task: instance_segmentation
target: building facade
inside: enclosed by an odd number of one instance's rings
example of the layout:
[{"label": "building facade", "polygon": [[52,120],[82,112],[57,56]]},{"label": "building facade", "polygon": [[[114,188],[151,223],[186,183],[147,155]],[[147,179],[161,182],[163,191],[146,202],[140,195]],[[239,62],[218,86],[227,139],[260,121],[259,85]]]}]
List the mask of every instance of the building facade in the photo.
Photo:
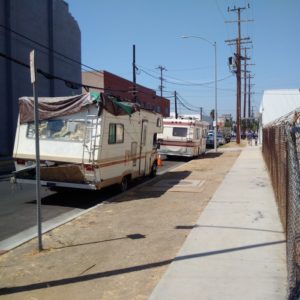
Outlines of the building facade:
[{"label": "building facade", "polygon": [[[136,102],[140,104],[142,108],[150,110],[155,111],[163,115],[163,117],[168,117],[170,114],[170,100],[163,97],[158,96],[154,90],[150,89],[138,84],[133,85],[135,84],[128,80],[106,71],[92,72],[82,72],[82,84],[95,87],[90,89],[90,91],[95,91],[104,92],[113,95],[122,99],[127,100],[131,102]],[[87,91],[84,88],[83,93]]]},{"label": "building facade", "polygon": [[[11,156],[13,147],[18,111],[18,98],[22,96],[32,96],[33,92],[30,80],[30,72],[27,67],[18,63],[29,64],[29,54],[32,49],[35,49],[36,59],[36,67],[49,74],[71,81],[81,83],[81,35],[79,27],[76,21],[69,12],[68,4],[62,0],[0,0],[0,101],[2,109],[0,111],[0,156]],[[80,89],[72,89],[66,85],[63,81],[55,80],[38,74],[37,79],[37,92],[38,96],[62,96],[82,93]],[[16,59],[18,62],[11,60]]]}]

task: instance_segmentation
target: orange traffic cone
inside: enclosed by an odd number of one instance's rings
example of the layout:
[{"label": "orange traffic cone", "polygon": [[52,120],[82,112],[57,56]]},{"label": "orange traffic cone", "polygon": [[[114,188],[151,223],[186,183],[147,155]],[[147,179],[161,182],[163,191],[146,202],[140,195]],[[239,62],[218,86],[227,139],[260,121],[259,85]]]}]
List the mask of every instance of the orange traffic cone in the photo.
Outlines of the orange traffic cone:
[{"label": "orange traffic cone", "polygon": [[163,166],[162,159],[161,161],[161,156],[159,153],[157,160],[157,166]]}]

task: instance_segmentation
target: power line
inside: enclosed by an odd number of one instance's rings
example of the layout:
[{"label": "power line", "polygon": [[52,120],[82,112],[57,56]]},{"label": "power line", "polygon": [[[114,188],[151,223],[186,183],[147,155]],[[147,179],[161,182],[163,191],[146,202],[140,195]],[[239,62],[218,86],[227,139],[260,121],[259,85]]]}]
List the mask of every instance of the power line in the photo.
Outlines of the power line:
[{"label": "power line", "polygon": [[181,100],[182,101],[186,104],[185,105],[189,106],[191,109],[195,109],[199,110],[200,107],[196,106],[195,106],[191,104],[180,95],[178,93],[178,96]]},{"label": "power line", "polygon": [[81,62],[67,56],[53,49],[52,49],[45,45],[30,38],[29,37],[15,31],[8,27],[1,24],[0,23],[0,27],[1,27],[6,30],[11,32],[12,33],[29,41],[33,43],[58,55],[72,62],[80,65],[92,70],[96,72],[99,72],[99,70],[97,70],[89,66],[84,64]]},{"label": "power line", "polygon": [[[192,83],[191,81],[189,84],[188,81],[184,81],[182,82],[184,83],[177,82],[175,82],[168,80],[164,80],[167,82],[171,84],[177,85],[188,86],[205,86],[215,83],[215,81],[211,81],[199,83]],[[218,80],[216,81],[218,82],[223,81],[227,79],[232,77],[234,75],[230,74],[232,75],[229,75],[225,77]],[[185,84],[184,82],[188,82],[186,83]]]},{"label": "power line", "polygon": [[185,100],[182,96],[177,93],[177,98],[183,107],[184,107],[190,111],[196,112],[200,112],[198,111],[202,108],[201,107],[197,107],[192,105]]},{"label": "power line", "polygon": [[[202,70],[210,68],[209,66],[205,67],[197,67],[193,68],[177,69],[172,69],[168,68],[168,71],[177,72],[181,72],[197,70]],[[144,66],[136,65],[139,67],[137,68],[142,68],[149,71],[156,73],[158,72],[150,68],[148,68]]]},{"label": "power line", "polygon": [[[66,86],[72,89],[76,89],[83,88],[88,91],[90,89],[94,89],[101,90],[104,92],[109,93],[120,92],[124,93],[128,92],[132,92],[132,89],[117,89],[105,88],[98,86],[93,86],[76,82],[57,76],[44,71],[43,70],[38,68],[36,73],[43,75],[46,79],[51,80],[56,80],[64,82]],[[21,66],[29,69],[30,67],[29,65],[16,59],[9,56],[1,52],[0,53],[0,57],[2,57],[8,60]],[[141,90],[137,90],[138,93],[145,94],[150,96],[154,95]]]},{"label": "power line", "polygon": [[[181,80],[174,77],[169,76],[165,76],[165,78],[169,78],[174,79],[179,81],[180,82],[175,82],[170,80],[164,79],[164,81],[170,84],[176,85],[187,86],[203,86],[215,83],[215,81],[210,81],[199,83],[187,81]],[[139,70],[149,76],[155,79],[160,79],[160,77],[155,76],[144,70],[143,68],[139,67]],[[233,74],[230,74],[216,81],[220,82],[230,78],[233,77]]]}]

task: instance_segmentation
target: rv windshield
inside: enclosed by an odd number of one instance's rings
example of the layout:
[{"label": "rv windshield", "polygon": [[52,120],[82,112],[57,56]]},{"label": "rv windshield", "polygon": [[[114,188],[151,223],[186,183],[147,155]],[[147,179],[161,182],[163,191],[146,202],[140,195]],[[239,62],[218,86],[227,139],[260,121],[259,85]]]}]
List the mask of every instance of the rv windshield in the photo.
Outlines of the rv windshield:
[{"label": "rv windshield", "polygon": [[[76,120],[55,120],[44,120],[39,123],[39,135],[40,139],[60,140],[69,141],[75,141],[82,142],[84,139],[84,135],[86,132],[86,140],[87,142],[90,135],[90,130],[88,127],[85,131],[86,121]],[[35,138],[35,128],[34,123],[29,123],[27,130],[27,138]]]},{"label": "rv windshield", "polygon": [[174,127],[173,130],[173,136],[182,137],[186,137],[187,135],[187,128],[179,127]]}]

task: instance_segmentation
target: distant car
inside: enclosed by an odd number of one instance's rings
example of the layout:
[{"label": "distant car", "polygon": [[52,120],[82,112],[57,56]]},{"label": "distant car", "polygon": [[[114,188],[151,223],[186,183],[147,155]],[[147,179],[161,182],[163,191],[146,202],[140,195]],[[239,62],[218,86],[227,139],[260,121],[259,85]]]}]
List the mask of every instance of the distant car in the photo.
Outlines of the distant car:
[{"label": "distant car", "polygon": [[[206,147],[209,148],[214,148],[214,133],[213,131],[209,131],[207,135],[206,143]],[[219,146],[219,142],[217,138],[217,147]]]},{"label": "distant car", "polygon": [[231,140],[231,134],[227,134],[226,133],[225,138],[226,143],[229,143]]},{"label": "distant car", "polygon": [[224,145],[226,143],[223,133],[218,133],[217,136],[217,138],[219,145]]}]

